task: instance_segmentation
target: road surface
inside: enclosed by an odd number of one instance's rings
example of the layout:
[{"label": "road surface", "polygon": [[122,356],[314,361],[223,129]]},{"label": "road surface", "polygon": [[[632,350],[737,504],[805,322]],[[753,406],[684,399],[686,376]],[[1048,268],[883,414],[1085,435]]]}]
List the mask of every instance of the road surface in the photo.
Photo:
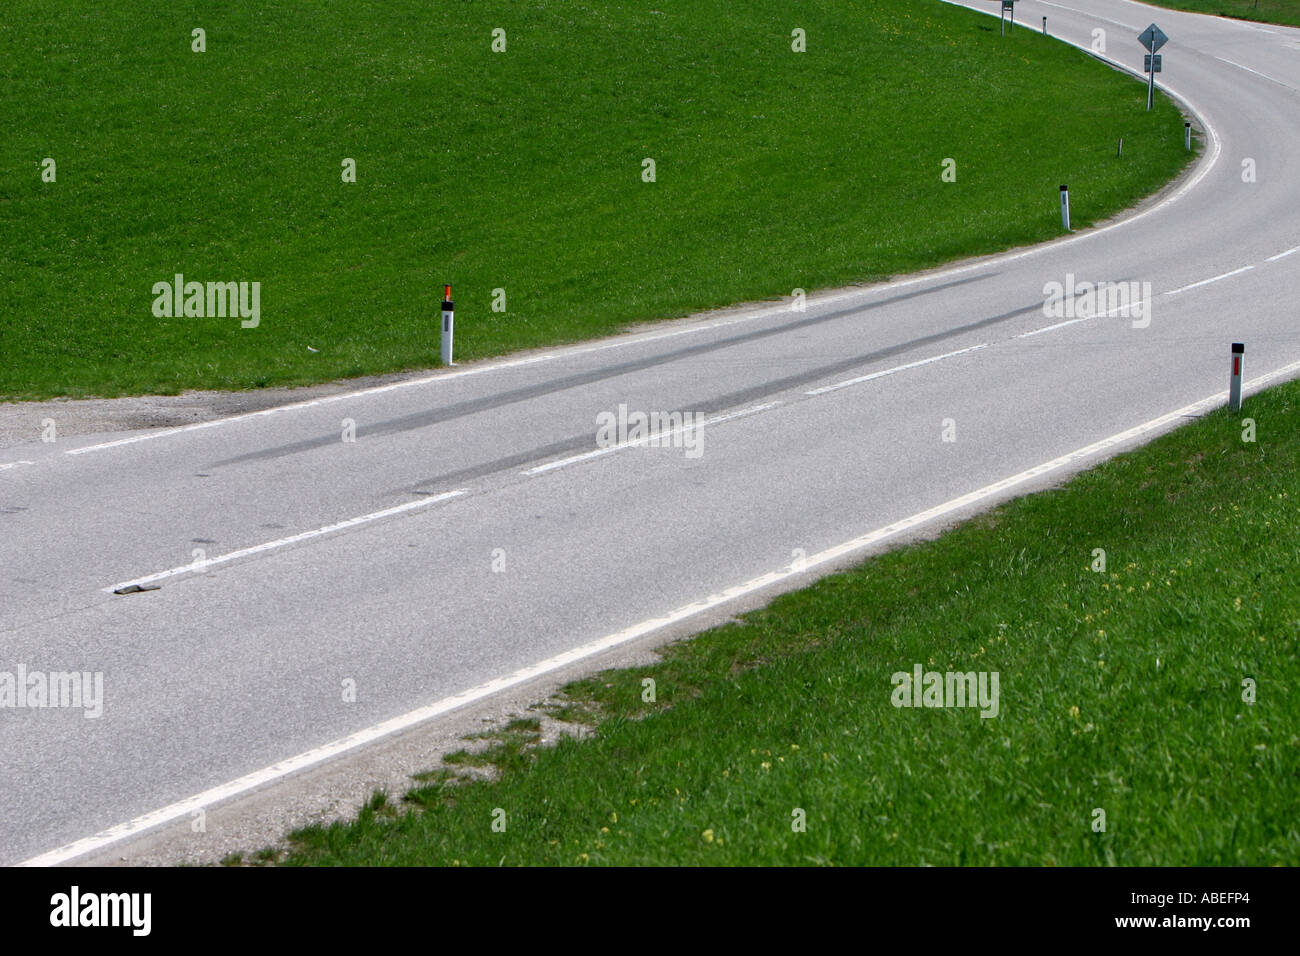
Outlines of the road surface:
[{"label": "road surface", "polygon": [[[1110,58],[1140,70],[1138,34],[1154,17],[1171,37],[1161,81],[1188,102],[1207,141],[1205,158],[1177,189],[1123,223],[1046,245],[865,289],[811,297],[803,313],[782,304],[430,375],[419,380],[195,427],[24,444],[0,452],[0,670],[102,672],[103,716],[88,720],[79,709],[0,709],[0,863],[65,861],[139,828],[328,756],[417,720],[454,707],[456,694],[482,695],[568,661],[740,597],[803,579],[898,532],[937,523],[1067,472],[1181,420],[1226,387],[1230,342],[1247,342],[1247,379],[1300,372],[1295,298],[1300,286],[1300,123],[1300,31],[1185,15],[1118,0],[1063,4],[1021,0],[1017,19],[1084,46],[1105,28]],[[1150,283],[1149,325],[1119,313],[1084,319],[1044,315],[1044,285],[1075,280]],[[676,436],[679,447],[596,447],[597,415],[627,410],[699,413],[703,428]],[[117,596],[113,589],[142,581],[159,589]],[[1258,181],[1243,182],[1243,161],[1253,160]],[[1079,541],[1081,560],[1105,542]]]}]

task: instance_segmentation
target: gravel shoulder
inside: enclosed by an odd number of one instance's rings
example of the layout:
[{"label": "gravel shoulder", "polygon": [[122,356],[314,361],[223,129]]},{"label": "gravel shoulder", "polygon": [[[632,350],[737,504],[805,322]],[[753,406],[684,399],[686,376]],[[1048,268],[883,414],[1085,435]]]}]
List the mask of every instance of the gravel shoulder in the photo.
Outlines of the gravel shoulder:
[{"label": "gravel shoulder", "polygon": [[55,399],[43,401],[0,403],[0,449],[41,440],[47,421],[53,420],[59,438],[181,426],[204,422],[429,375],[428,369],[354,379],[306,387],[261,389],[237,392],[195,391],[174,395],[154,395],[108,399]]}]

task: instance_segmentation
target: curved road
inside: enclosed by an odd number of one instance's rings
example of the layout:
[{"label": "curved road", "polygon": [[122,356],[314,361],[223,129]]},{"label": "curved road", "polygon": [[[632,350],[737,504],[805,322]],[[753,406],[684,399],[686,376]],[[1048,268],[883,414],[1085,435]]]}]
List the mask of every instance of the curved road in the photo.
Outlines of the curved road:
[{"label": "curved road", "polygon": [[[868,288],[811,298],[803,313],[782,305],[664,326],[641,334],[438,373],[410,382],[194,427],[9,447],[0,456],[1,670],[102,672],[103,716],[87,720],[78,709],[0,709],[0,862],[62,862],[486,694],[669,625],[688,624],[795,583],[877,546],[1049,481],[1222,402],[1231,341],[1247,342],[1247,381],[1300,375],[1295,295],[1300,289],[1300,31],[1180,14],[1122,0],[1021,1],[1018,21],[1084,46],[1103,28],[1111,58],[1141,70],[1137,33],[1155,19],[1170,36],[1161,82],[1193,107],[1206,156],[1178,190],[1125,222],[1035,248]],[[597,415],[623,405],[634,411],[688,411],[705,416],[698,449],[634,446],[594,453]],[[1116,313],[1077,321],[1044,315],[1044,285],[1075,280],[1150,283],[1149,322]],[[114,596],[114,587],[152,579],[160,589]],[[357,702],[343,703],[343,681],[356,681]],[[344,419],[355,422],[356,442],[341,441]],[[1244,160],[1253,160],[1258,180],[1243,182]]]}]

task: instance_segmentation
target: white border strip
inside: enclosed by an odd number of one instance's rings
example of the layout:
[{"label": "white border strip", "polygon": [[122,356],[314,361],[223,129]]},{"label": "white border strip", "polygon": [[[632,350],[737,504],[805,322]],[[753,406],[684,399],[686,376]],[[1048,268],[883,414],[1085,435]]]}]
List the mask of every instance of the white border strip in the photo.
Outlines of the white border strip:
[{"label": "white border strip", "polygon": [[469,489],[458,489],[345,520],[306,532],[245,548],[216,557],[192,562],[188,564],[105,587],[100,590],[110,594],[128,586],[146,584],[183,574],[203,571],[210,567],[253,555],[291,545],[391,516],[427,507],[440,502],[467,494]]},{"label": "white border strip", "polygon": [[982,343],[975,346],[969,347],[883,370],[805,392],[809,396],[815,396],[863,383],[910,369],[926,365],[949,358],[986,348],[991,343]]},{"label": "white border strip", "polygon": [[[1088,11],[1058,3],[1051,0],[1038,0],[1044,5],[1076,13],[1088,18],[1105,22],[1131,30],[1139,31],[1143,28],[1138,27]],[[991,13],[991,11],[978,11]],[[965,5],[958,3],[954,5]],[[948,0],[949,3],[955,0]]]},{"label": "white border strip", "polygon": [[[1226,390],[1114,435],[806,558],[796,571],[794,566],[768,573],[561,654],[318,747],[87,837],[23,861],[19,866],[49,866],[61,864],[313,766],[491,696],[754,593],[813,568],[843,558],[912,529],[987,500],[1047,474],[1161,430],[1181,418],[1205,413],[1226,400]],[[1300,362],[1294,362],[1249,382],[1246,388],[1252,391],[1300,372]]]},{"label": "white border strip", "polygon": [[780,406],[783,402],[775,401],[719,415],[692,425],[685,425],[666,431],[657,432],[652,435],[597,449],[543,464],[523,471],[522,475],[531,477],[577,463],[620,451],[626,448],[647,445],[654,441],[658,444],[662,440],[694,429],[717,424],[758,413]]},{"label": "white border strip", "polygon": [[1215,56],[1214,58],[1222,62],[1277,84],[1289,90],[1295,90],[1295,88],[1285,82],[1244,65],[1222,57]]},{"label": "white border strip", "polygon": [[1256,267],[1253,265],[1248,265],[1238,269],[1212,277],[1207,279],[1201,280],[1177,289],[1165,292],[1164,295],[1171,296],[1176,295],[1220,281],[1252,270]]}]

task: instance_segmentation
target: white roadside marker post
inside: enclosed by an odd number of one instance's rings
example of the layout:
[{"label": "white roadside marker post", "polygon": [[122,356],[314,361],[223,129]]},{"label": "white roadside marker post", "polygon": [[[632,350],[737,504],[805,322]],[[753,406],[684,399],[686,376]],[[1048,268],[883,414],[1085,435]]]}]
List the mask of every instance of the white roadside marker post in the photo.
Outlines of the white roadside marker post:
[{"label": "white roadside marker post", "polygon": [[1229,409],[1234,412],[1240,411],[1242,403],[1241,395],[1244,358],[1244,343],[1233,343],[1231,347],[1232,357],[1229,397]]},{"label": "white roadside marker post", "polygon": [[1187,151],[1190,151],[1192,147],[1192,142],[1191,121],[1185,121],[1185,146]]},{"label": "white roadside marker post", "polygon": [[1066,232],[1070,232],[1070,207],[1068,185],[1060,185],[1060,191],[1061,211],[1063,227]]},{"label": "white roadside marker post", "polygon": [[441,342],[441,360],[443,365],[449,366],[453,365],[454,304],[451,298],[451,284],[446,284],[444,288],[444,299],[441,306],[442,311]]},{"label": "white roadside marker post", "polygon": [[1048,32],[1047,27],[1047,16],[1043,16],[1042,21],[1042,31],[1045,36]]}]

